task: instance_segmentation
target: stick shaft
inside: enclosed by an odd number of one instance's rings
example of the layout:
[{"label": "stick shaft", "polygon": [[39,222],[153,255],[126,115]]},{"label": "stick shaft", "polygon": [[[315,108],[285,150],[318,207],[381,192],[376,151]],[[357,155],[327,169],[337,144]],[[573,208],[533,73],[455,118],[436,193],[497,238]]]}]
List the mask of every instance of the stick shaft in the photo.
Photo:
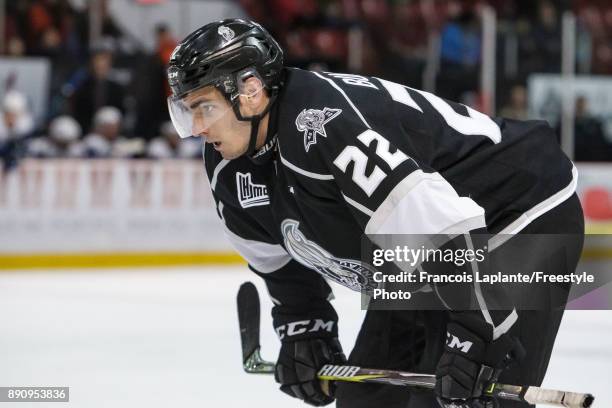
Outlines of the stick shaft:
[{"label": "stick shaft", "polygon": [[[371,369],[354,366],[324,365],[318,373],[318,378],[322,380],[389,384],[394,385],[428,389],[434,389],[436,380],[435,376],[430,374],[423,374],[391,370]],[[523,401],[533,404],[546,404],[556,406],[574,408],[588,408],[592,405],[594,398],[590,393],[578,393],[545,389],[533,386],[522,386],[494,383],[485,390],[485,394],[494,397],[508,400]]]},{"label": "stick shaft", "polygon": [[[434,375],[382,369],[369,369],[356,366],[336,365],[325,365],[319,371],[317,376],[320,380],[367,383],[375,383],[426,389],[434,389],[436,380]],[[591,394],[552,390],[533,386],[522,386],[494,383],[485,390],[484,394],[501,399],[527,402],[531,404],[545,404],[555,406],[573,408],[590,408],[595,398]],[[259,348],[246,361],[244,367],[245,371],[252,374],[274,374],[274,363],[261,359]]]},{"label": "stick shaft", "polygon": [[[260,320],[260,305],[257,290],[252,283],[248,282],[241,286],[237,299],[238,312],[243,356],[243,367],[246,372],[252,374],[274,374],[275,363],[263,360],[260,354],[259,332]],[[434,389],[436,380],[434,375],[422,374],[391,370],[371,369],[354,366],[332,365],[324,365],[317,375],[320,380],[371,383],[378,383],[428,389]],[[545,389],[533,386],[518,386],[495,383],[488,387],[484,394],[503,399],[527,402],[531,404],[546,404],[556,406],[572,408],[588,408],[592,405],[594,398],[591,394],[576,393]]]}]

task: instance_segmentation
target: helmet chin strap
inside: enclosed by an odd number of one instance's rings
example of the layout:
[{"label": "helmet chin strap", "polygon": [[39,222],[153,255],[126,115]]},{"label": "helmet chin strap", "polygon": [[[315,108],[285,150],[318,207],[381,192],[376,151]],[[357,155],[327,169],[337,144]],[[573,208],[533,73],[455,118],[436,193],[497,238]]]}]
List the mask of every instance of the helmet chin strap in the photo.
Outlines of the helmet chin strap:
[{"label": "helmet chin strap", "polygon": [[270,97],[270,99],[265,109],[259,114],[247,117],[242,116],[239,107],[238,103],[232,105],[234,112],[236,116],[239,121],[247,121],[251,122],[251,128],[249,144],[247,150],[244,154],[250,156],[254,154],[256,150],[256,146],[260,123],[261,121],[270,110],[272,106],[276,100],[278,92],[274,91]]},{"label": "helmet chin strap", "polygon": [[251,126],[251,130],[249,144],[247,150],[245,154],[248,156],[254,155],[256,148],[256,144],[259,131],[259,127],[262,117],[261,115],[256,115],[258,116],[250,118]]}]

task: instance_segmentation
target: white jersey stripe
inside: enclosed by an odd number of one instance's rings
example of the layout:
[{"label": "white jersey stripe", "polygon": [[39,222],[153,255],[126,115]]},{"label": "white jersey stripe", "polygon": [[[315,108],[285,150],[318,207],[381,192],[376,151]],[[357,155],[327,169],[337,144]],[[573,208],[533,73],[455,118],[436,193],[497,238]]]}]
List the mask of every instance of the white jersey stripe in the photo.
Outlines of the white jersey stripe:
[{"label": "white jersey stripe", "polygon": [[288,161],[288,160],[284,158],[279,149],[279,154],[282,163],[290,169],[297,173],[301,174],[307,177],[319,180],[334,180],[334,176],[330,174],[321,174],[312,172],[302,169]]},{"label": "white jersey stripe", "polygon": [[[492,339],[497,340],[501,335],[506,333],[518,319],[518,316],[515,309],[513,309],[500,325],[496,326],[495,325],[490,314],[488,307],[484,298],[480,284],[476,278],[476,274],[478,273],[478,263],[476,260],[472,260],[471,264],[474,277],[474,288],[477,301],[482,314],[486,322],[492,326]],[[464,237],[466,241],[468,249],[474,251],[474,247],[469,233],[465,233]]]},{"label": "white jersey stripe", "polygon": [[213,177],[212,175],[210,186],[211,184],[211,188],[214,192],[217,182],[218,174],[223,168],[229,164],[229,160],[222,159],[219,163],[218,163],[213,172]]},{"label": "white jersey stripe", "polygon": [[360,211],[370,217],[374,214],[374,212],[363,205],[350,198],[344,194],[342,194],[346,202]]},{"label": "white jersey stripe", "polygon": [[493,340],[496,340],[502,335],[509,331],[510,329],[518,319],[518,315],[515,308],[512,311],[500,325],[494,327],[493,334]]},{"label": "white jersey stripe", "polygon": [[471,229],[485,227],[484,209],[468,197],[460,197],[448,182],[438,173],[426,173],[419,169],[414,171],[397,184],[374,213],[367,224],[365,230],[365,234],[423,234],[462,233],[466,231],[457,231],[459,227],[467,226]]},{"label": "white jersey stripe", "polygon": [[332,80],[324,77],[318,73],[314,72],[315,75],[324,80],[330,83],[334,88],[340,92],[365,125],[366,127],[370,129],[371,128],[361,113],[353,103],[348,97],[344,91]]},{"label": "white jersey stripe", "polygon": [[228,238],[232,245],[249,264],[257,271],[263,273],[271,273],[281,268],[291,261],[291,257],[281,245],[267,243],[243,238],[234,233],[224,224],[224,230]]},{"label": "white jersey stripe", "polygon": [[530,209],[518,218],[489,240],[489,252],[497,248],[510,239],[513,235],[518,233],[534,220],[557,206],[569,198],[576,190],[578,175],[577,169],[573,165],[572,172],[572,180],[566,187]]},{"label": "white jersey stripe", "polygon": [[404,86],[399,84],[378,78],[376,78],[384,87],[389,93],[393,100],[415,109],[421,112],[423,112],[422,110],[410,95]]}]

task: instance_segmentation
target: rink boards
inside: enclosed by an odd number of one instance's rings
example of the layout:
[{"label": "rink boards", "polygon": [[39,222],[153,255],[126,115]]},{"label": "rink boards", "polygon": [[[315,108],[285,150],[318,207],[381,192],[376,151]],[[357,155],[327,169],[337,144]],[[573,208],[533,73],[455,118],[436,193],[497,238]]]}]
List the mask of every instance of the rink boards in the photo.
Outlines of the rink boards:
[{"label": "rink boards", "polygon": [[[160,161],[136,160],[25,160],[18,169],[0,175],[0,269],[48,267],[135,266],[235,263],[242,262],[225,238],[215,207],[201,160],[172,160]],[[579,165],[578,191],[587,215],[587,231],[594,234],[612,234],[612,165]],[[612,258],[609,245],[587,244],[585,255],[592,258]]]}]

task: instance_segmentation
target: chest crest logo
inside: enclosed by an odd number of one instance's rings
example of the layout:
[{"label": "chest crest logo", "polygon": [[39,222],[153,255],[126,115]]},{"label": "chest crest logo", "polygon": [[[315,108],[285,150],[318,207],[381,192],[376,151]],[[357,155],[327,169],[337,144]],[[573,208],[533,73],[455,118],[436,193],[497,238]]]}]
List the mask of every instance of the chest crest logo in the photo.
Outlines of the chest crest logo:
[{"label": "chest crest logo", "polygon": [[317,134],[323,137],[327,137],[325,129],[325,125],[340,114],[343,110],[324,107],[324,110],[312,109],[304,109],[297,117],[295,122],[299,132],[304,132],[304,146],[307,153],[310,147],[311,146],[317,143]]},{"label": "chest crest logo", "polygon": [[251,181],[251,173],[244,174],[239,172],[236,175],[237,194],[240,204],[243,208],[247,208],[257,206],[269,205],[269,198],[266,185],[260,184],[256,184]]}]

